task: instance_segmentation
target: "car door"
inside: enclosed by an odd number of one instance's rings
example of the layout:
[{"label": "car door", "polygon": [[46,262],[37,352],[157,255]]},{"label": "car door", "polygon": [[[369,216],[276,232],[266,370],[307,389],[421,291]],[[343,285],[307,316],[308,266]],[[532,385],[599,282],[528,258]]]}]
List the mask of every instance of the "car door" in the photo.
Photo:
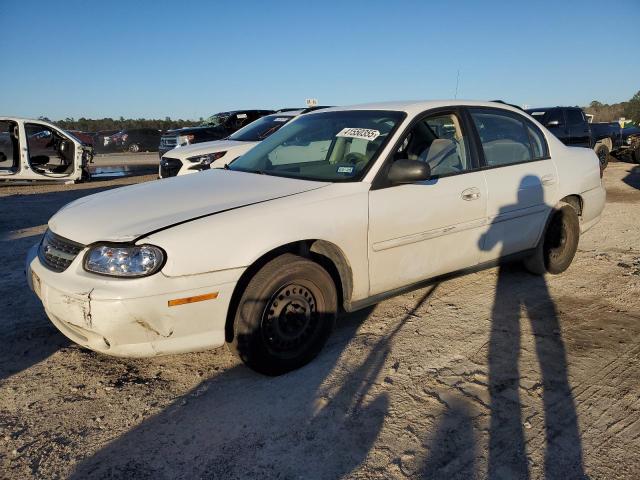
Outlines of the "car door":
[{"label": "car door", "polygon": [[581,109],[575,108],[568,108],[566,112],[567,128],[569,132],[571,146],[583,147],[590,148],[590,132],[589,125]]},{"label": "car door", "polygon": [[478,245],[486,215],[487,192],[483,172],[478,168],[477,153],[468,133],[470,129],[468,122],[457,110],[428,113],[413,124],[396,147],[389,162],[402,158],[423,161],[431,166],[432,179],[414,184],[374,187],[369,193],[369,233],[368,238],[370,282],[370,294],[373,295],[410,285],[431,277],[476,265],[479,257]]},{"label": "car door", "polygon": [[558,176],[554,162],[550,158],[546,141],[541,131],[531,122],[522,115],[502,109],[492,108],[470,108],[469,112],[475,128],[478,141],[481,145],[483,170],[488,192],[487,211],[487,224],[479,246],[481,250],[480,261],[487,262],[535,247],[540,233],[552,207],[556,202]]}]

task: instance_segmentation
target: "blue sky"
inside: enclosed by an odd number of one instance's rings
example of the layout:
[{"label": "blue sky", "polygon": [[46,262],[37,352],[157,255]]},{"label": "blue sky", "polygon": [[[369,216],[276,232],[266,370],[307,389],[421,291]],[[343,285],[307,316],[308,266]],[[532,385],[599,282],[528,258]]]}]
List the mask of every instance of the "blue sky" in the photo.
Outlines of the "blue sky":
[{"label": "blue sky", "polygon": [[640,1],[462,1],[221,1],[70,1],[0,0],[0,29],[3,33],[2,66],[0,73],[0,114],[58,119],[66,117],[115,117],[196,118],[227,109],[290,107],[302,105],[306,97],[318,98],[321,104],[349,104],[383,100],[453,98],[459,69],[458,99],[500,99],[522,105],[585,105],[595,99],[608,103],[628,100],[640,87]]}]

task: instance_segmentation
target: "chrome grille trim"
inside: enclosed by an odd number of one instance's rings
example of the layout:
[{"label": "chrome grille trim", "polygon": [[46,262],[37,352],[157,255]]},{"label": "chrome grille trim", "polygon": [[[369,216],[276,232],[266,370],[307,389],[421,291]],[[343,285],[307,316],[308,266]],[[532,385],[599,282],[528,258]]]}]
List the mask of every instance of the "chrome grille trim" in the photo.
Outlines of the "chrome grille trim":
[{"label": "chrome grille trim", "polygon": [[84,245],[67,239],[56,234],[49,230],[47,230],[41,241],[38,251],[39,258],[42,264],[49,269],[56,272],[61,272],[65,271],[79,253],[84,249]]}]

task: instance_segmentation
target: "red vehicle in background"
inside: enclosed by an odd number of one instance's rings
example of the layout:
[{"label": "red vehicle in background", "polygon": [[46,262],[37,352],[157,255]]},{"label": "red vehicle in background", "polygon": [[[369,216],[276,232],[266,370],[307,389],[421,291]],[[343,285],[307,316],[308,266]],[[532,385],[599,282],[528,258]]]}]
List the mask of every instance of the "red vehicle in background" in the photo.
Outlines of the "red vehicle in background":
[{"label": "red vehicle in background", "polygon": [[71,134],[75,137],[80,140],[87,145],[94,146],[94,134],[80,131],[76,130],[68,130],[67,132]]}]

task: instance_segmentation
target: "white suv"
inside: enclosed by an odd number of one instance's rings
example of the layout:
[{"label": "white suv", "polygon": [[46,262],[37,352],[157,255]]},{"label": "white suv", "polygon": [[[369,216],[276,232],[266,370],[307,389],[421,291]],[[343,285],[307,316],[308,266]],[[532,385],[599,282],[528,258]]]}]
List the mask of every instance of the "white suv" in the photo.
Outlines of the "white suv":
[{"label": "white suv", "polygon": [[221,168],[246,152],[294,118],[306,111],[304,110],[290,110],[262,117],[237,131],[225,139],[195,144],[172,149],[161,157],[159,169],[159,178],[165,178],[193,173],[214,168]]},{"label": "white suv", "polygon": [[70,339],[93,350],[119,356],[145,356],[200,350],[228,344],[249,367],[267,374],[278,374],[303,366],[322,349],[340,310],[352,311],[447,275],[483,268],[508,259],[521,258],[534,274],[559,273],[568,268],[576,252],[579,236],[599,220],[605,201],[598,159],[592,150],[565,146],[535,120],[516,108],[489,102],[433,101],[373,104],[322,110],[303,115],[272,135],[224,169],[116,189],[75,200],[52,217],[42,241],[30,250],[27,260],[27,277],[52,322]]}]

